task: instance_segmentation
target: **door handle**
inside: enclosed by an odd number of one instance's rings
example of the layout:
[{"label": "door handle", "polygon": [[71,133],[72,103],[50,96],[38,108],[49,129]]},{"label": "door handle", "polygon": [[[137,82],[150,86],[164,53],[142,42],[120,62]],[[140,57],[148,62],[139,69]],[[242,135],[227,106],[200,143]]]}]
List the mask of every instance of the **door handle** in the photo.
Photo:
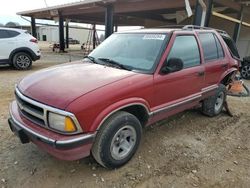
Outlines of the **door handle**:
[{"label": "door handle", "polygon": [[205,75],[205,72],[203,71],[201,71],[196,74],[200,77]]}]

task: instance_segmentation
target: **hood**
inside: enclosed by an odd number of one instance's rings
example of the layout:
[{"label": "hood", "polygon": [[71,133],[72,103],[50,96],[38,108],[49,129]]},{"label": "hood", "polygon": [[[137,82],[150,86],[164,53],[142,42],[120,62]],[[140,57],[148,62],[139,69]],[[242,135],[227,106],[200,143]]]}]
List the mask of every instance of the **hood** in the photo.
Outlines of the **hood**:
[{"label": "hood", "polygon": [[32,74],[26,77],[19,83],[18,87],[21,92],[26,96],[37,101],[60,109],[64,109],[73,101],[79,97],[104,86],[120,80],[131,76],[136,74],[134,72],[113,68],[91,63],[83,62],[78,62],[74,63],[70,63],[42,70]]}]

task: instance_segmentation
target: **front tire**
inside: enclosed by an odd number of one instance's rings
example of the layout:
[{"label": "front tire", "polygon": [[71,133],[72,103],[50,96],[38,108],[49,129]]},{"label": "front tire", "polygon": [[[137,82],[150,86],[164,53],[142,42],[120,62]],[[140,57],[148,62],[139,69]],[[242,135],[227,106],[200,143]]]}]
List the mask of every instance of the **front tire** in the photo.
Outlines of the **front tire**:
[{"label": "front tire", "polygon": [[226,98],[226,87],[224,85],[220,84],[214,96],[212,96],[204,100],[202,104],[202,110],[203,114],[208,115],[206,116],[212,117],[216,116],[220,114],[224,106],[224,105]]},{"label": "front tire", "polygon": [[23,52],[19,52],[14,55],[12,63],[15,69],[20,70],[26,70],[30,69],[30,68],[32,65],[32,60],[31,58],[27,53]]},{"label": "front tire", "polygon": [[132,158],[136,151],[140,143],[142,131],[141,123],[139,121],[135,116],[127,112],[119,111],[107,119],[98,132],[95,142],[92,149],[92,154],[95,159],[98,163],[104,167],[111,169],[118,168],[122,166],[128,162]]}]

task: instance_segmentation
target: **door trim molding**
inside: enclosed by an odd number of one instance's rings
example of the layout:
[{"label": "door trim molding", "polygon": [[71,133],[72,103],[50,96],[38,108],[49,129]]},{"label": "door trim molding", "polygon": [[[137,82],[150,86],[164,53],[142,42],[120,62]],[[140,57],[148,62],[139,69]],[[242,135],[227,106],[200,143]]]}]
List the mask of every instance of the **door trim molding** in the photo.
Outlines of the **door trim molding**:
[{"label": "door trim molding", "polygon": [[174,110],[174,109],[179,107],[180,106],[188,104],[198,100],[201,100],[203,95],[204,94],[212,91],[217,89],[218,87],[218,85],[214,84],[216,85],[212,85],[202,89],[201,92],[197,93],[194,95],[193,95],[182,101],[169,105],[166,106],[155,110],[149,113],[151,114],[148,115],[152,116],[162,112],[166,112]]}]

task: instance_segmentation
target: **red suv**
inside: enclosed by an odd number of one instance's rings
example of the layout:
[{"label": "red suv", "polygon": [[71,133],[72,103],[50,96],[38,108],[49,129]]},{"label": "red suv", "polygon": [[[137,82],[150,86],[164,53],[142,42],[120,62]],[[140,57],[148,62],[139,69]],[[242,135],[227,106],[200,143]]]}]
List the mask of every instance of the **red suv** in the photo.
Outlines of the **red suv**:
[{"label": "red suv", "polygon": [[20,139],[22,143],[32,142],[55,157],[65,160],[76,160],[92,154],[98,163],[107,168],[117,168],[128,162],[135,153],[141,140],[142,128],[179,112],[201,105],[203,113],[209,116],[216,116],[221,112],[226,96],[226,87],[231,77],[237,72],[239,60],[234,59],[222,36],[216,30],[187,26],[180,29],[175,28],[171,29],[160,28],[156,29],[144,29],[136,31],[124,32],[114,34],[106,40],[95,50],[81,61],[45,69],[24,78],[16,87],[15,91],[16,99],[10,106],[10,115],[9,124],[11,129]]}]

